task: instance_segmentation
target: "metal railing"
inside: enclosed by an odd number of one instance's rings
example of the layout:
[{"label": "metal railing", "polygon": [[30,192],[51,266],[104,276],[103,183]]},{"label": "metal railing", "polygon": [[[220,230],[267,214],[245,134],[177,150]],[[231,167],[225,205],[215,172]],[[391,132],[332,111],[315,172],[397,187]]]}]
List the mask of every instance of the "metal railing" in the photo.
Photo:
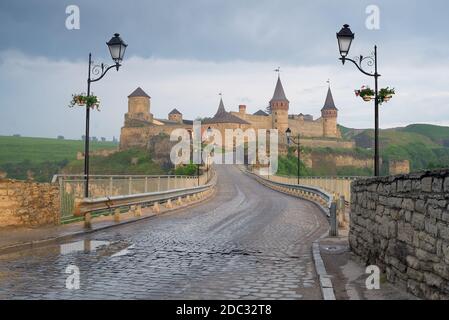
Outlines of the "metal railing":
[{"label": "metal railing", "polygon": [[257,180],[263,184],[272,186],[277,187],[283,189],[292,193],[297,193],[299,192],[305,196],[313,197],[322,207],[326,212],[329,216],[329,209],[334,199],[333,195],[317,187],[302,185],[279,182],[267,178],[258,174],[248,171],[244,171],[248,174],[252,176]]},{"label": "metal railing", "polygon": [[212,179],[207,183],[205,185],[179,189],[146,193],[94,198],[88,198],[76,201],[74,214],[77,216],[82,216],[88,213],[93,213],[99,211],[110,210],[119,208],[136,206],[137,205],[141,207],[146,207],[156,204],[154,203],[162,204],[172,200],[177,200],[205,192],[209,190],[215,186],[217,179],[215,175],[213,175]]},{"label": "metal railing", "polygon": [[[151,193],[163,192],[171,190],[177,190],[198,187],[198,177],[194,176],[148,175],[90,175],[89,191],[90,199],[144,194]],[[61,221],[67,221],[74,217],[75,202],[84,198],[84,175],[55,175],[52,180],[52,183],[58,183],[60,192]],[[209,178],[209,173],[200,176],[199,182],[199,186],[206,185]]]},{"label": "metal railing", "polygon": [[[351,183],[357,179],[357,177],[300,177],[299,181],[300,185],[313,186],[325,190],[326,192],[334,194],[338,196],[344,196],[345,200],[349,203],[351,202]],[[299,183],[297,177],[291,176],[276,175],[268,177],[272,181],[294,185]]]}]

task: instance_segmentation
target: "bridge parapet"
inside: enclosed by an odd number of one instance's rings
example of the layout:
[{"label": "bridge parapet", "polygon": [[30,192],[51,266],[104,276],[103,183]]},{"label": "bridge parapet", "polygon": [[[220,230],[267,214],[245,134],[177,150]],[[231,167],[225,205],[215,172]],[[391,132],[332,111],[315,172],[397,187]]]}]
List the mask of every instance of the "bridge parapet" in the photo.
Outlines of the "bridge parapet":
[{"label": "bridge parapet", "polygon": [[[200,186],[206,186],[213,176],[213,170],[209,170],[198,177],[194,176],[158,175],[90,175],[90,183],[89,188],[90,200],[95,200],[105,198],[112,198],[117,199],[129,196],[153,193],[162,193],[168,191],[191,189]],[[60,195],[61,221],[66,222],[74,220],[75,206],[75,202],[79,202],[84,199],[84,175],[54,175],[52,183],[59,185]]]},{"label": "bridge parapet", "polygon": [[[338,197],[343,196],[348,203],[352,202],[351,201],[351,183],[359,177],[300,177],[299,184],[309,186],[316,187],[326,191],[326,192],[334,194]],[[298,180],[297,177],[289,176],[276,175],[268,177],[271,180],[277,182],[289,184],[298,184]]]},{"label": "bridge parapet", "polygon": [[388,280],[405,288],[410,292],[421,298],[434,299],[449,299],[449,169],[378,178],[361,179],[353,182],[352,189],[349,242],[353,252],[369,265],[376,265],[386,273]]}]

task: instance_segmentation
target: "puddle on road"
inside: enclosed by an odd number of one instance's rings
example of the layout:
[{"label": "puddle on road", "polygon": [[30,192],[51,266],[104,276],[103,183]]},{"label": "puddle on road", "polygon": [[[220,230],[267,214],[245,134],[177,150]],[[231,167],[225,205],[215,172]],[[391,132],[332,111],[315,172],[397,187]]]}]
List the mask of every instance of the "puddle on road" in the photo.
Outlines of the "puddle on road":
[{"label": "puddle on road", "polygon": [[85,253],[89,252],[96,251],[97,248],[110,245],[110,241],[103,241],[87,240],[83,240],[81,241],[73,242],[60,245],[60,254],[64,255],[73,253],[78,252],[85,252]]},{"label": "puddle on road", "polygon": [[135,247],[135,245],[132,245],[112,255],[111,254],[111,258],[119,257],[127,255],[131,253],[131,249],[134,249]]},{"label": "puddle on road", "polygon": [[131,245],[127,242],[123,241],[113,242],[108,241],[92,240],[86,240],[88,239],[69,243],[61,244],[60,247],[60,254],[64,255],[71,254],[79,252],[89,253],[94,252],[99,256],[104,257],[112,257],[110,258],[125,256],[130,254],[132,249],[134,249],[135,245]]}]

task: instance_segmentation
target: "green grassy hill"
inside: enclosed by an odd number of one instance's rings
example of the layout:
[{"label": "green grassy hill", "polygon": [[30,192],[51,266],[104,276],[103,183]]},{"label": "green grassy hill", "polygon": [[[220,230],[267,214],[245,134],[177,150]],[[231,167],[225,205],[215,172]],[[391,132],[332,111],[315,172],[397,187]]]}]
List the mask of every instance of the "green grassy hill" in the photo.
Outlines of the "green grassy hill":
[{"label": "green grassy hill", "polygon": [[[78,140],[62,140],[47,138],[15,137],[8,136],[0,136],[0,166],[6,163],[19,163],[27,160],[36,163],[40,163],[50,161],[74,160],[78,151],[84,151],[84,141]],[[113,149],[117,148],[117,144],[110,142],[90,142],[90,150],[107,149]]]},{"label": "green grassy hill", "polygon": [[[137,175],[152,175],[167,174],[167,170],[166,170],[152,160],[151,156],[147,151],[138,149],[132,149],[124,151],[118,152],[107,157],[90,157],[90,173],[98,175],[122,174]],[[84,161],[80,160],[73,160],[62,169],[62,172],[68,174],[78,174],[83,172],[84,166]]]},{"label": "green grassy hill", "polygon": [[[27,179],[28,172],[32,172],[35,180],[41,182],[49,182],[52,176],[57,173],[71,161],[76,159],[77,151],[84,151],[84,142],[80,140],[63,140],[47,138],[15,137],[9,136],[0,136],[0,170],[6,172],[9,178],[18,179]],[[108,149],[113,149],[117,148],[117,144],[110,142],[95,142],[91,141],[91,150]]]},{"label": "green grassy hill", "polygon": [[[387,164],[389,160],[410,160],[412,171],[445,167],[449,167],[449,127],[445,127],[433,125],[414,124],[403,128],[384,129],[380,131],[380,149],[384,164],[382,169],[385,174],[387,170]],[[370,129],[354,129],[341,127],[343,136],[347,138],[355,139],[358,148],[373,149],[374,141],[374,130]]]},{"label": "green grassy hill", "polygon": [[421,124],[414,124],[398,130],[405,132],[416,133],[427,137],[436,143],[444,146],[449,147],[449,127]]}]

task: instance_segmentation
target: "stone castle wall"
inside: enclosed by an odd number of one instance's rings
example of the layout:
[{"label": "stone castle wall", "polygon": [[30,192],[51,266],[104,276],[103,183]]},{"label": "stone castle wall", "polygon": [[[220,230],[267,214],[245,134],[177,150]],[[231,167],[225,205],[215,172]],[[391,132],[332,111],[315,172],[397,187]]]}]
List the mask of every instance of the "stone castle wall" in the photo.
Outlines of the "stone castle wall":
[{"label": "stone castle wall", "polygon": [[260,129],[265,129],[263,130],[270,129],[272,126],[272,119],[271,115],[267,116],[263,116],[247,114],[243,114],[242,112],[229,112],[232,114],[250,123],[251,123],[251,127],[257,130]]},{"label": "stone castle wall", "polygon": [[366,168],[373,168],[374,166],[374,160],[371,158],[357,158],[353,156],[347,155],[331,155],[326,157],[334,160],[337,167],[347,167]]},{"label": "stone castle wall", "polygon": [[59,187],[51,184],[19,181],[11,180],[0,180],[0,227],[24,226],[31,227],[54,224],[59,224],[60,218],[60,208]]},{"label": "stone castle wall", "polygon": [[149,142],[152,137],[162,134],[170,135],[172,131],[179,128],[183,128],[191,130],[191,126],[178,124],[177,126],[163,125],[161,126],[155,125],[143,127],[122,127],[121,131],[120,142],[120,150],[125,150],[136,147],[139,148],[147,148]]},{"label": "stone castle wall", "polygon": [[320,148],[327,148],[325,147],[332,148],[355,149],[355,142],[353,141],[334,140],[318,139],[313,139],[301,138],[300,143],[301,141],[301,146],[305,147]]},{"label": "stone castle wall", "polygon": [[386,272],[388,280],[404,287],[418,297],[430,299],[449,299],[449,169],[412,174],[369,179],[355,181],[352,186],[352,200],[350,218],[350,229],[349,240],[352,251],[369,265],[376,265]]},{"label": "stone castle wall", "polygon": [[410,161],[408,160],[391,160],[389,163],[389,174],[392,175],[406,174],[410,173]]}]

